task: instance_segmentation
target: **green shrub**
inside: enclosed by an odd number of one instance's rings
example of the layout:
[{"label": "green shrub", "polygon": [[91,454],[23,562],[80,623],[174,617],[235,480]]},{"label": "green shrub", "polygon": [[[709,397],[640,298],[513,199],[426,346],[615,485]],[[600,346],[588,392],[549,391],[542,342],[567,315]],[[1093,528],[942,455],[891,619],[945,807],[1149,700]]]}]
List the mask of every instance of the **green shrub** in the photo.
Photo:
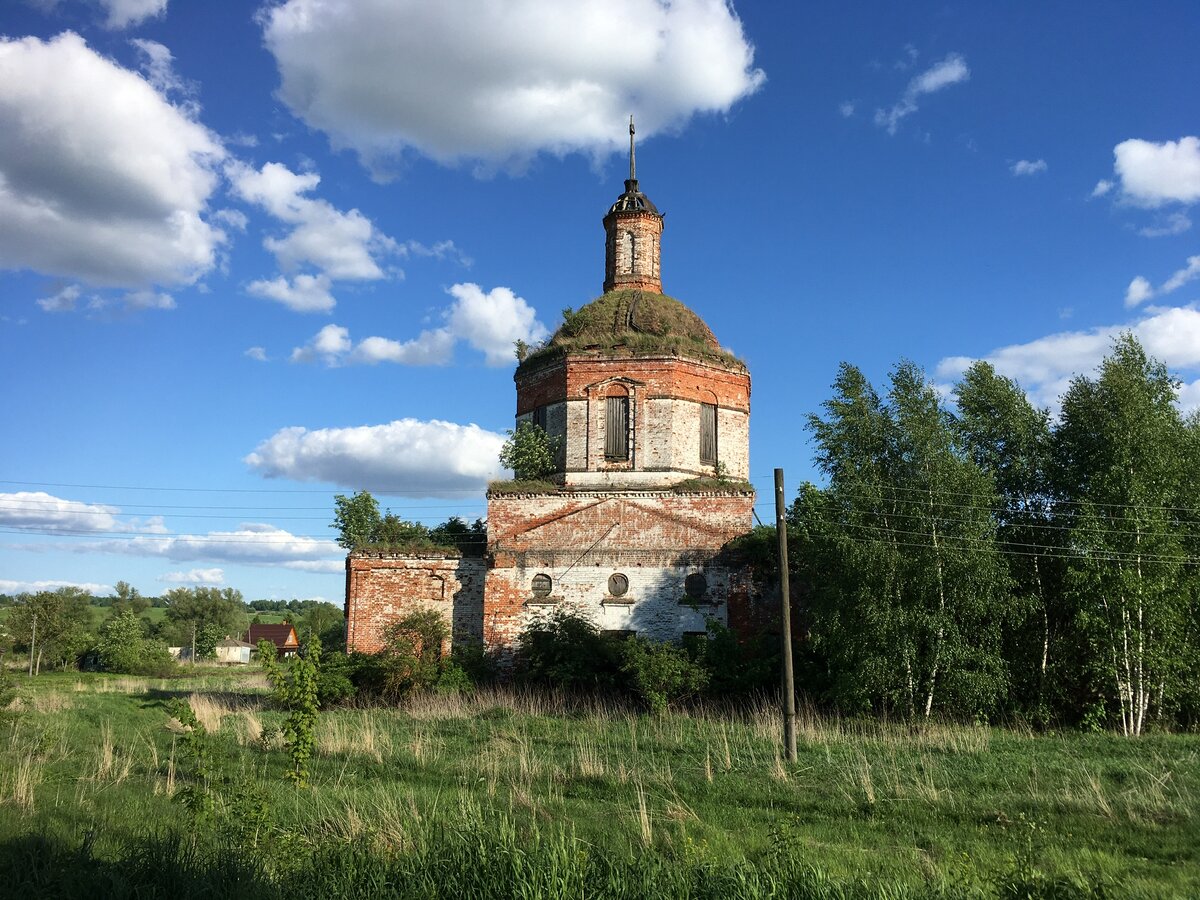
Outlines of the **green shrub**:
[{"label": "green shrub", "polygon": [[324,709],[334,706],[354,696],[356,689],[351,679],[352,665],[346,654],[338,651],[323,654],[317,678],[317,692],[319,706]]},{"label": "green shrub", "polygon": [[411,691],[432,690],[455,692],[471,690],[473,682],[468,669],[443,652],[451,633],[444,617],[435,610],[421,610],[410,613],[387,628],[383,649],[377,654],[355,654],[350,657],[348,677],[359,692],[393,703]]},{"label": "green shrub", "polygon": [[105,671],[122,674],[164,676],[175,671],[176,665],[164,643],[144,637],[144,621],[130,610],[123,610],[111,616],[101,627],[97,648],[101,666]]},{"label": "green shrub", "polygon": [[543,479],[557,470],[556,457],[561,441],[558,437],[551,438],[542,427],[527,421],[520,423],[516,429],[507,431],[509,437],[502,446],[499,456],[500,464],[513,471],[517,480],[536,480]]},{"label": "green shrub", "polygon": [[560,607],[528,627],[518,638],[516,650],[516,675],[526,682],[572,689],[605,690],[615,688],[621,681],[616,642],[602,635],[595,624],[573,609]]},{"label": "green shrub", "polygon": [[620,643],[620,666],[629,688],[656,714],[663,714],[671,702],[695,695],[701,691],[709,680],[709,673],[680,646],[633,637]]}]

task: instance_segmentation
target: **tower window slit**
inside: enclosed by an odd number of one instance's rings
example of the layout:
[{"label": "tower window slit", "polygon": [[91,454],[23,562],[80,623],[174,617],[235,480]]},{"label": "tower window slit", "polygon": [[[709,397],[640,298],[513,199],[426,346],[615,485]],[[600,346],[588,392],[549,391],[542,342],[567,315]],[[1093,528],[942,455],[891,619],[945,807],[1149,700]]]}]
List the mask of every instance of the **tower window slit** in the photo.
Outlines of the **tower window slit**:
[{"label": "tower window slit", "polygon": [[629,401],[627,397],[607,397],[606,402],[605,441],[605,457],[614,460],[623,460],[629,458],[629,437],[628,433],[629,417]]},{"label": "tower window slit", "polygon": [[717,461],[717,409],[715,405],[703,403],[700,409],[700,462],[704,464],[715,465]]}]

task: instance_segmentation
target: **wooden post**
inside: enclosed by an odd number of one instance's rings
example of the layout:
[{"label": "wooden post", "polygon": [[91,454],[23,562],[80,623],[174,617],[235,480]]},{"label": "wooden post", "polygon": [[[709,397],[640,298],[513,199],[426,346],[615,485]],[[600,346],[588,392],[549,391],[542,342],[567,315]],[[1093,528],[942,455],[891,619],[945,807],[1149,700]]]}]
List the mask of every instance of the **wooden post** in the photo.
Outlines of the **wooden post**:
[{"label": "wooden post", "polygon": [[193,630],[191,646],[191,665],[195,666],[196,658],[196,638],[197,624],[194,619],[193,626]]},{"label": "wooden post", "polygon": [[32,630],[30,647],[29,670],[29,676],[32,677],[34,673],[34,654],[36,647],[37,614],[35,611],[32,616]]},{"label": "wooden post", "polygon": [[793,667],[790,613],[790,593],[783,469],[777,467],[774,471],[778,551],[780,571],[782,647],[782,688],[784,727],[784,740],[786,759],[794,762],[797,758],[795,693]]}]

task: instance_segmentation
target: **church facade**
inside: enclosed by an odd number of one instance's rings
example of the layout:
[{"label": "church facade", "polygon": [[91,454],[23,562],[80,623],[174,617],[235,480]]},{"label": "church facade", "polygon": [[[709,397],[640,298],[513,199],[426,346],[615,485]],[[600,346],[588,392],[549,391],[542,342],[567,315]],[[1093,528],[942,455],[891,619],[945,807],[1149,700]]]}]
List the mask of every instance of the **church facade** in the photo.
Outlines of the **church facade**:
[{"label": "church facade", "polygon": [[591,619],[602,631],[670,640],[704,632],[709,617],[736,627],[750,618],[751,572],[726,545],[752,527],[754,493],[749,484],[750,376],[744,364],[723,350],[706,324],[682,303],[662,293],[661,260],[662,214],[640,189],[636,174],[631,124],[630,177],[605,217],[605,275],[602,295],[566,318],[548,343],[530,352],[516,368],[516,422],[540,425],[557,445],[557,461],[549,485],[525,492],[500,484],[488,492],[487,553],[482,559],[355,550],[346,560],[347,649],[371,652],[380,649],[387,625],[417,608],[437,609],[452,626],[453,640],[479,643],[503,658],[529,623],[564,605]]}]

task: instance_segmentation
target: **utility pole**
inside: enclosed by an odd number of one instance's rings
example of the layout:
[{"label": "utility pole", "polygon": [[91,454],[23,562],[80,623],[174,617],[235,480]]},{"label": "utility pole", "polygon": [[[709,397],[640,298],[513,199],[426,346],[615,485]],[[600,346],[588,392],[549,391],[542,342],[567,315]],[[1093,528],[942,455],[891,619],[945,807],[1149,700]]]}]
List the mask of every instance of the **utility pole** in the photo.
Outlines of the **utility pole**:
[{"label": "utility pole", "polygon": [[775,468],[774,473],[776,515],[780,577],[782,645],[782,687],[785,753],[787,761],[795,761],[797,757],[795,695],[793,667],[790,613],[790,594],[783,468]]},{"label": "utility pole", "polygon": [[32,677],[34,672],[34,654],[36,646],[37,612],[34,612],[32,618],[32,630],[30,647],[29,670],[29,676]]}]

